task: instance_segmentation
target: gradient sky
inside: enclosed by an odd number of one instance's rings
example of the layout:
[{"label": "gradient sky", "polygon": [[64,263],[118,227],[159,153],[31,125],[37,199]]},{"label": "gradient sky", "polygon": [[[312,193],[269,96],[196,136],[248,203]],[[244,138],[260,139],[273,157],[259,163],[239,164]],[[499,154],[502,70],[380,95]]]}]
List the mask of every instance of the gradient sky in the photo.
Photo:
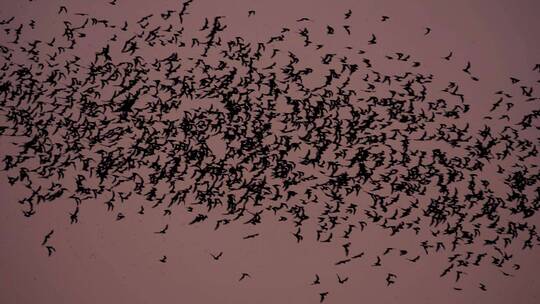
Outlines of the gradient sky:
[{"label": "gradient sky", "polygon": [[[540,255],[538,250],[514,252],[515,260],[523,266],[514,278],[504,277],[491,266],[466,276],[472,287],[456,293],[452,279],[439,279],[445,256],[432,255],[424,258],[422,263],[412,264],[390,259],[385,267],[399,275],[398,283],[387,289],[384,281],[386,271],[373,271],[368,260],[337,271],[333,264],[343,251],[335,245],[323,245],[310,238],[298,245],[290,233],[293,228],[268,222],[253,229],[237,224],[216,232],[211,225],[186,225],[190,218],[176,213],[170,221],[170,232],[164,236],[153,234],[166,223],[160,213],[149,213],[143,217],[130,216],[118,223],[101,202],[87,204],[78,224],[70,225],[68,215],[72,204],[59,199],[30,219],[23,217],[18,203],[23,188],[9,186],[5,172],[0,173],[0,303],[134,303],[261,303],[318,303],[320,288],[309,285],[317,272],[331,294],[326,303],[540,303]],[[401,51],[412,54],[423,63],[424,70],[446,80],[455,78],[469,60],[482,83],[464,83],[463,90],[474,105],[475,116],[482,117],[493,100],[493,91],[508,86],[509,76],[536,81],[540,76],[532,71],[533,64],[540,63],[540,1],[434,1],[420,0],[398,1],[284,1],[221,1],[195,0],[188,18],[200,21],[206,16],[225,15],[230,35],[255,40],[262,39],[303,17],[309,17],[320,26],[332,24],[339,28],[345,11],[352,8],[353,35],[340,37],[334,46],[363,45],[374,32],[379,40],[378,49],[370,51],[374,56]],[[118,0],[118,5],[113,7],[103,0],[90,1],[0,1],[0,19],[16,16],[17,20],[37,20],[36,38],[61,34],[62,24],[56,14],[60,5],[66,5],[70,12],[88,12],[121,23],[126,19],[135,20],[168,7],[177,9],[179,1]],[[405,235],[390,239],[382,231],[372,230],[358,236],[354,241],[356,251],[383,249],[389,246],[416,248],[412,237]],[[40,244],[44,235],[54,227],[55,233],[53,240],[58,252],[49,258]],[[91,53],[98,47],[99,37],[85,40],[83,47]],[[0,137],[0,155],[12,148],[6,139]],[[259,232],[262,237],[247,241],[241,239],[244,234]],[[336,272],[351,279],[347,284],[337,285]],[[490,288],[485,293],[476,287],[476,281],[486,281]],[[440,61],[452,49],[455,60],[450,63]],[[224,251],[219,263],[212,260],[208,254]],[[241,272],[249,272],[253,279],[237,282]],[[164,265],[157,261],[165,253],[170,261]],[[247,10],[256,10],[256,16],[247,19]],[[380,23],[381,15],[391,16],[388,22]],[[428,25],[433,30],[429,36],[422,35]],[[307,52],[305,60],[319,60]],[[381,62],[378,67],[393,69]],[[5,35],[0,35],[0,44],[4,43]],[[130,209],[136,213],[137,204]],[[533,222],[540,224],[537,215]]]}]

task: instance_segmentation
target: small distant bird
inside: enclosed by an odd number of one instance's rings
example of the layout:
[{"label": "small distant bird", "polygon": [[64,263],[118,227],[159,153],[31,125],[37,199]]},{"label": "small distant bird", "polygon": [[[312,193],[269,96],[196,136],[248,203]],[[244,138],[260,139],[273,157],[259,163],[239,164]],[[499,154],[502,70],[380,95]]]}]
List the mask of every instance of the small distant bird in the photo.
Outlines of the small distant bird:
[{"label": "small distant bird", "polygon": [[243,237],[243,239],[249,239],[257,237],[259,234],[257,233],[253,234],[251,234]]},{"label": "small distant bird", "polygon": [[167,223],[164,228],[161,230],[154,233],[158,234],[165,234],[167,231],[169,227]]},{"label": "small distant bird", "polygon": [[398,276],[394,275],[396,274],[388,273],[387,278],[386,277],[387,286],[391,286],[390,285],[395,283],[395,280],[394,279]]},{"label": "small distant bird", "polygon": [[416,255],[416,257],[412,259],[407,259],[411,262],[417,262],[420,258],[419,254],[417,257]]},{"label": "small distant bird", "polygon": [[320,296],[320,303],[322,303],[325,299],[329,293],[330,292],[323,292],[319,294]]},{"label": "small distant bird", "polygon": [[50,239],[54,232],[54,230],[51,230],[50,232],[46,234],[42,243],[41,246],[44,246],[48,241]]},{"label": "small distant bird", "polygon": [[125,217],[121,212],[117,214],[117,216],[116,220],[118,221],[124,219],[122,218],[126,218]]},{"label": "small distant bird", "polygon": [[296,239],[297,243],[298,243],[303,240],[303,236],[299,233],[301,233],[301,231],[299,227],[298,230],[294,233],[292,233],[293,235]]},{"label": "small distant bird", "polygon": [[466,74],[470,74],[471,63],[469,62],[467,62],[467,64],[465,68],[464,67],[463,72],[468,73]]},{"label": "small distant bird", "polygon": [[445,57],[442,58],[449,61],[451,58],[453,54],[453,52],[450,52],[449,55],[448,55]]},{"label": "small distant bird", "polygon": [[327,28],[327,34],[329,35],[333,35],[334,33],[334,28],[328,25]]},{"label": "small distant bird", "polygon": [[337,276],[339,284],[343,284],[349,280],[349,278],[347,277],[342,279],[339,275],[338,273]]},{"label": "small distant bird", "polygon": [[220,254],[215,255],[211,253],[210,254],[214,260],[219,260],[220,258],[223,254],[223,252],[218,253]]},{"label": "small distant bird", "polygon": [[251,278],[251,276],[247,273],[242,273],[240,278],[239,281],[241,281],[245,279],[246,278]]},{"label": "small distant bird", "polygon": [[368,44],[373,45],[371,44],[375,44],[377,43],[376,36],[373,34],[371,34],[371,38],[368,42]]},{"label": "small distant bird", "polygon": [[56,252],[56,249],[52,246],[46,246],[46,248],[48,252],[48,256],[50,256],[54,253],[52,252]]},{"label": "small distant bird", "polygon": [[383,255],[386,255],[391,252],[394,248],[387,248],[383,253]]}]

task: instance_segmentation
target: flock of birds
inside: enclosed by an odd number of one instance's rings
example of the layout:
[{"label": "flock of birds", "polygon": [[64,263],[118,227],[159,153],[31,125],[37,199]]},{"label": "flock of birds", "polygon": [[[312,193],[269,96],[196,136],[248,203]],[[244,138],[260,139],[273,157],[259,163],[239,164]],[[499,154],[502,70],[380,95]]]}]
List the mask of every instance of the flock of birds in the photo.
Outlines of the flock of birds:
[{"label": "flock of birds", "polygon": [[[176,211],[191,217],[189,225],[213,225],[216,230],[235,223],[252,227],[267,222],[291,226],[291,237],[299,243],[308,237],[343,248],[343,258],[335,262],[336,268],[360,260],[379,268],[388,254],[402,257],[405,263],[421,262],[424,255],[446,254],[448,264],[442,268],[441,277],[453,276],[458,291],[461,278],[476,267],[491,265],[510,277],[521,267],[512,261],[512,250],[532,249],[540,240],[533,221],[540,206],[537,138],[539,110],[533,84],[511,77],[508,89],[497,91],[489,112],[481,118],[470,116],[473,108],[455,80],[442,89],[433,85],[437,75],[420,73],[422,62],[405,53],[386,54],[386,60],[408,67],[406,72],[393,74],[381,73],[367,54],[380,43],[375,33],[363,43],[366,48],[343,46],[343,53],[328,53],[312,33],[355,35],[348,22],[354,15],[350,9],[343,14],[344,26],[324,25],[304,17],[262,42],[253,42],[238,36],[227,40],[226,16],[205,17],[195,31],[185,25],[193,0],[187,0],[177,8],[142,17],[136,22],[108,20],[84,13],[72,13],[64,5],[57,10],[65,29],[60,35],[27,41],[24,34],[36,28],[36,21],[25,22],[16,17],[3,17],[0,23],[2,34],[0,49],[0,139],[11,144],[15,152],[3,152],[3,169],[10,185],[24,185],[28,194],[19,200],[25,218],[59,199],[73,202],[69,223],[76,224],[86,204],[102,203],[104,211],[111,212],[119,222],[128,216],[142,216],[149,210],[160,210],[166,222]],[[397,238],[403,233],[417,236],[418,252],[392,246],[381,252],[352,252],[354,237],[367,229],[380,229]],[[79,44],[96,27],[112,35],[90,56],[78,57]],[[292,46],[321,58],[319,64],[309,66]],[[480,81],[467,61],[462,71],[467,81]],[[53,256],[52,229],[40,244]],[[399,274],[387,273],[386,285],[399,283]],[[124,211],[127,204],[138,204],[136,215]],[[239,282],[251,278],[250,273],[240,273]],[[350,278],[337,275],[338,282],[345,285]],[[168,222],[155,234],[167,234]],[[328,291],[320,291],[321,303],[329,296]],[[224,253],[211,254],[211,259],[219,261]],[[315,223],[316,231],[308,231],[306,223]],[[256,18],[256,11],[246,11],[247,18]],[[439,60],[452,61],[453,52],[445,56]],[[321,285],[318,273],[311,285]],[[379,22],[391,22],[391,18],[383,15]],[[243,239],[262,237],[256,232]],[[432,35],[431,29],[426,27],[424,35]],[[486,284],[481,281],[478,288],[486,290]],[[531,68],[540,74],[540,64]],[[158,262],[167,263],[166,254]],[[527,106],[527,112],[514,109]],[[471,125],[480,120],[480,128]]]}]

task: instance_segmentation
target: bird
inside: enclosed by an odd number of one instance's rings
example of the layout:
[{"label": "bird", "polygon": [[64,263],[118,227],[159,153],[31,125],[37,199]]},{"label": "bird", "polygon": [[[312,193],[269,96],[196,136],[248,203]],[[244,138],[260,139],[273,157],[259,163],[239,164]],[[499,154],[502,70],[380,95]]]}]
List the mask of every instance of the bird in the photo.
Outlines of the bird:
[{"label": "bird", "polygon": [[214,260],[219,260],[223,254],[223,252],[220,252],[216,255],[215,255],[211,253],[210,254]]},{"label": "bird", "polygon": [[56,251],[55,247],[47,245],[46,247],[48,254],[48,256],[51,256],[55,251],[56,253]]},{"label": "bird", "polygon": [[254,238],[260,235],[257,233],[253,234],[251,234],[243,237],[243,239],[249,239]]},{"label": "bird", "polygon": [[395,284],[395,280],[394,279],[398,276],[394,275],[396,274],[388,273],[386,279],[387,286],[390,286],[391,284]]},{"label": "bird", "polygon": [[333,35],[334,33],[334,28],[328,25],[327,26],[327,34],[329,35]]},{"label": "bird", "polygon": [[342,248],[343,246],[345,252],[345,256],[349,256],[350,250],[349,252],[349,248],[351,244],[351,242],[348,242],[342,245]]},{"label": "bird", "polygon": [[303,236],[300,233],[301,231],[299,227],[295,233],[292,233],[295,238],[297,242],[298,243],[303,240]]},{"label": "bird", "polygon": [[451,52],[446,56],[442,58],[446,60],[449,61],[450,60],[453,54],[453,52]]},{"label": "bird", "polygon": [[411,262],[417,262],[420,258],[420,256],[416,256],[416,257],[412,259],[407,259]]},{"label": "bird", "polygon": [[390,247],[388,249],[387,247],[383,253],[383,255],[387,255],[389,253],[393,250],[395,249]]},{"label": "bird", "polygon": [[154,232],[156,234],[166,234],[167,231],[169,227],[167,223],[160,231]]},{"label": "bird", "polygon": [[463,70],[465,73],[470,74],[470,71],[471,65],[470,61],[468,61],[466,66]]},{"label": "bird", "polygon": [[43,246],[47,243],[54,233],[54,230],[52,230],[46,234],[41,244],[41,246]]},{"label": "bird", "polygon": [[347,277],[342,279],[337,273],[338,282],[339,284],[343,284],[348,281],[349,278]]},{"label": "bird", "polygon": [[341,260],[335,263],[336,267],[338,265],[346,264],[350,262],[352,260],[348,258],[348,259]]},{"label": "bird", "polygon": [[319,292],[320,299],[320,303],[322,303],[326,298],[328,296],[329,292],[321,292],[320,294]]},{"label": "bird", "polygon": [[371,39],[368,41],[369,42],[367,43],[372,45],[377,43],[376,36],[373,34],[371,34]]}]

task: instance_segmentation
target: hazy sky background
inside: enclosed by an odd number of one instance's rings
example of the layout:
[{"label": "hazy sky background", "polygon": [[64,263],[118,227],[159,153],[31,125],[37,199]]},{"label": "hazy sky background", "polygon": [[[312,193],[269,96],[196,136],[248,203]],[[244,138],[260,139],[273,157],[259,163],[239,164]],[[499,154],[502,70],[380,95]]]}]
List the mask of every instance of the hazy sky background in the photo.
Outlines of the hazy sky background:
[{"label": "hazy sky background", "polygon": [[[374,256],[341,270],[333,265],[343,248],[315,242],[312,235],[299,245],[291,234],[293,227],[268,222],[254,228],[236,225],[214,232],[212,225],[186,226],[190,219],[177,212],[166,222],[160,212],[149,212],[143,217],[136,216],[137,203],[124,221],[116,222],[114,213],[107,213],[102,202],[86,203],[78,224],[70,225],[67,213],[72,210],[72,203],[60,200],[42,208],[30,219],[23,217],[18,202],[21,188],[8,186],[6,176],[2,171],[0,180],[0,303],[133,303],[261,303],[318,303],[320,291],[330,291],[327,303],[540,303],[540,254],[538,250],[514,253],[515,261],[523,266],[514,278],[504,277],[492,266],[467,275],[471,286],[460,292],[453,290],[452,278],[439,279],[440,270],[445,264],[443,254],[423,257],[422,263],[405,263],[402,259],[388,260],[383,272],[370,267]],[[373,56],[400,51],[410,53],[423,62],[423,69],[445,79],[457,77],[467,61],[472,61],[474,73],[482,80],[478,85],[470,82],[462,87],[478,116],[485,115],[486,108],[493,100],[493,92],[502,87],[508,87],[510,76],[533,81],[540,79],[540,75],[532,71],[533,64],[540,63],[540,1],[383,1],[379,0],[361,1],[218,1],[196,0],[190,8],[190,20],[204,21],[204,16],[224,15],[231,34],[254,40],[266,38],[303,17],[309,17],[321,28],[329,23],[340,29],[344,13],[351,8],[352,36],[341,35],[335,46],[355,45],[370,51]],[[4,1],[0,5],[0,17],[4,19],[11,16],[25,20],[35,19],[37,23],[36,36],[43,37],[61,34],[62,25],[56,14],[60,5],[66,5],[70,12],[88,12],[122,23],[124,19],[135,20],[168,7],[177,10],[179,1],[118,0],[116,6],[107,5],[108,1]],[[352,251],[370,251],[387,247],[417,248],[406,235],[390,239],[382,231],[373,230],[357,236]],[[40,245],[43,237],[53,227],[55,232],[52,242],[58,251],[50,258]],[[399,274],[398,282],[388,289],[385,284],[386,270]],[[379,42],[376,50],[365,45],[374,32]],[[320,274],[324,287],[309,286],[316,273]],[[153,234],[167,222],[171,228],[166,236]],[[337,283],[336,273],[351,278],[344,286]],[[208,254],[224,251],[222,259],[216,263]],[[250,272],[252,279],[237,282],[241,272]],[[259,232],[262,237],[245,241],[243,235]],[[486,293],[476,287],[480,279],[490,287]],[[453,50],[454,60],[450,63],[440,60]],[[0,142],[0,152],[11,149],[3,138]],[[85,48],[97,47],[91,39],[85,41]],[[165,253],[169,263],[163,264],[157,261]],[[390,21],[380,23],[381,15],[389,15]],[[428,25],[433,30],[429,36],[422,35]],[[256,10],[256,15],[248,19],[247,10]],[[377,65],[385,69],[383,61]]]}]

